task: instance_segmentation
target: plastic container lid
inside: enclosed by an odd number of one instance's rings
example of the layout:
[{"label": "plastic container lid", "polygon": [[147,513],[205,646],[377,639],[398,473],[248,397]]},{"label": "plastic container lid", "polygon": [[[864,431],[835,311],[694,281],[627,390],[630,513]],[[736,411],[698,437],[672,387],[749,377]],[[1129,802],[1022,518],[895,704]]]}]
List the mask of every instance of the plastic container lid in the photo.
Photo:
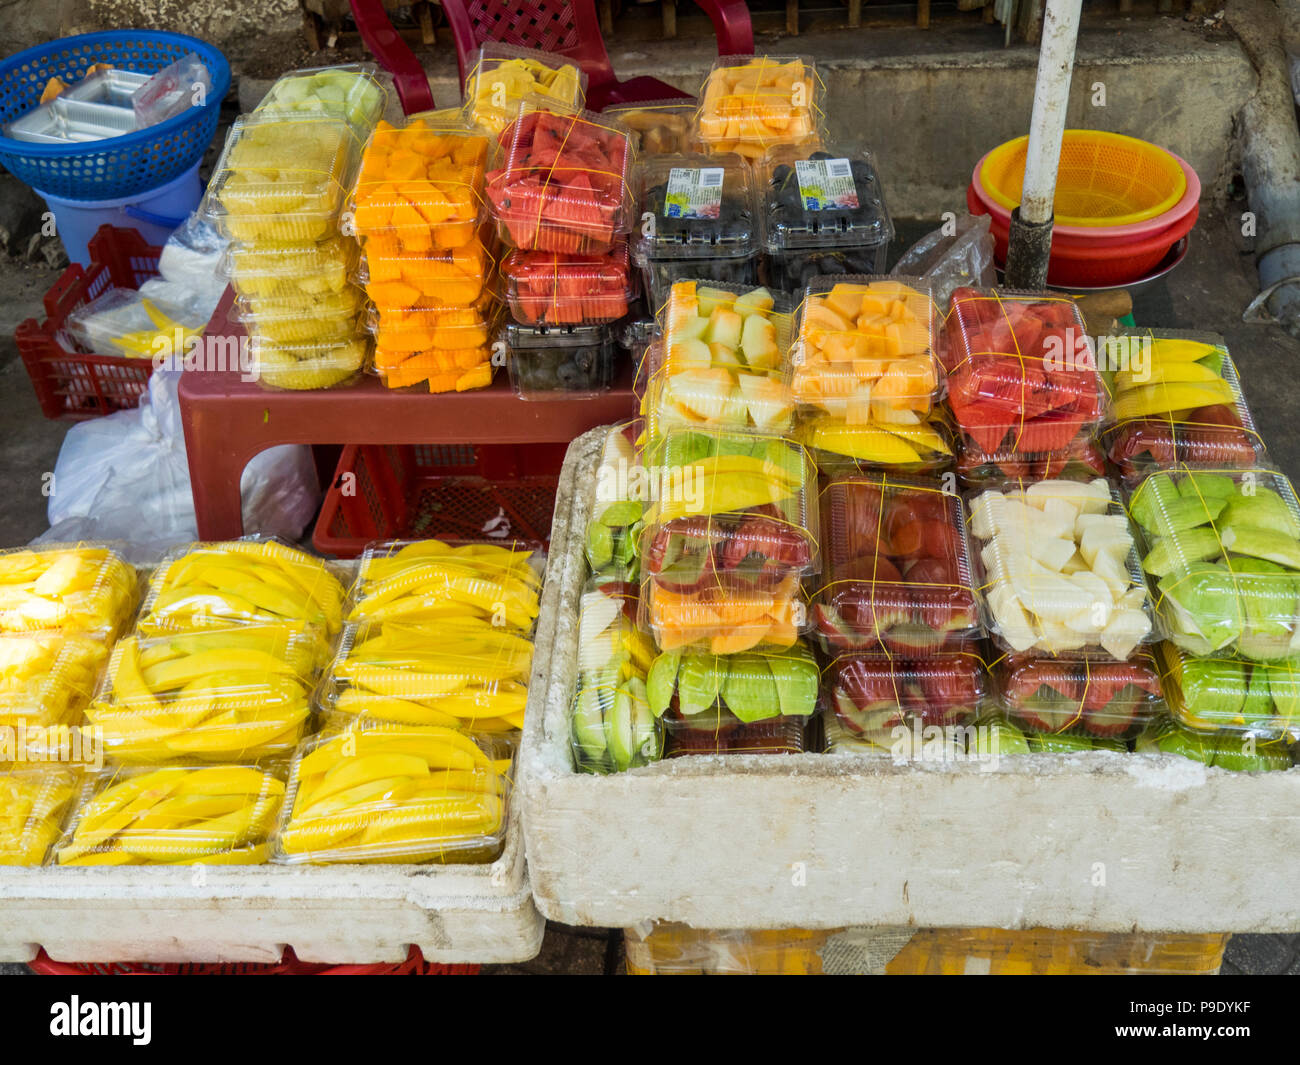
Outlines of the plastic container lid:
[{"label": "plastic container lid", "polygon": [[1300,582],[1300,507],[1290,480],[1272,470],[1257,469],[1209,471],[1162,470],[1148,475],[1128,497],[1129,515],[1141,537],[1142,565],[1155,594],[1157,611],[1171,640],[1179,647],[1201,656],[1234,651],[1252,659],[1273,661],[1300,655]]},{"label": "plastic container lid", "polygon": [[538,613],[543,555],[534,545],[518,542],[452,544],[437,540],[373,543],[361,556],[357,580],[350,593],[347,621],[420,623],[465,618],[482,620],[508,632],[530,633]]},{"label": "plastic container lid", "polygon": [[792,388],[796,401],[851,424],[877,424],[891,427],[917,425],[931,412],[941,389],[939,367],[933,352],[934,305],[928,282],[917,280],[909,284],[890,278],[864,276],[820,279],[806,288],[797,315],[796,337],[791,357],[793,365]]},{"label": "plastic container lid", "polygon": [[294,70],[278,78],[253,113],[266,112],[308,114],[322,114],[342,118],[359,131],[368,132],[383,114],[389,94],[378,73],[378,67],[372,63],[355,63]]},{"label": "plastic container lid", "polygon": [[1300,656],[1262,662],[1228,653],[1196,657],[1166,641],[1160,645],[1161,679],[1171,715],[1180,726],[1199,732],[1219,732],[1256,735],[1265,738],[1286,738],[1294,742],[1300,735]]},{"label": "plastic container lid", "polygon": [[230,279],[238,295],[245,298],[299,300],[307,302],[316,297],[344,291],[357,271],[358,250],[354,240],[336,236],[314,244],[280,245],[271,244],[231,245],[222,261],[222,273]]},{"label": "plastic container lid", "polygon": [[1130,487],[1149,471],[1174,465],[1209,469],[1258,466],[1267,459],[1265,446],[1243,398],[1239,375],[1221,336],[1211,333],[1148,329],[1127,331],[1111,336],[1098,352],[1099,367],[1109,379],[1117,423],[1105,432],[1108,456]]},{"label": "plastic container lid", "polygon": [[1019,726],[1033,733],[1070,733],[1122,740],[1141,730],[1147,722],[1165,710],[1158,667],[1150,652],[1143,650],[1127,661],[1041,658],[1031,655],[1006,657],[995,664],[993,671],[1004,709]]},{"label": "plastic container lid", "polygon": [[642,224],[635,239],[635,255],[640,265],[663,260],[749,258],[758,253],[759,245],[755,215],[752,171],[737,154],[708,156],[700,155],[655,156],[642,163],[639,200]]},{"label": "plastic container lid", "polygon": [[31,768],[0,770],[0,866],[42,866],[51,846],[58,839],[63,821],[80,787],[80,774],[70,768],[42,766],[39,770]]},{"label": "plastic container lid", "polygon": [[1158,638],[1151,599],[1138,560],[1134,538],[1116,490],[1103,478],[1090,481],[1052,480],[989,489],[968,498],[969,528],[976,555],[976,572],[991,633],[997,644],[1014,653],[1032,650],[1046,654],[1100,653],[1124,662],[1141,645]]},{"label": "plastic container lid", "polygon": [[756,160],[773,144],[796,143],[817,134],[821,118],[820,99],[822,88],[812,60],[805,57],[764,56],[721,56],[716,59],[705,82],[697,119],[697,134],[710,152],[734,152]]},{"label": "plastic container lid", "polygon": [[828,651],[882,650],[913,657],[929,654],[982,635],[983,627],[977,604],[967,541],[962,531],[964,512],[959,496],[925,480],[896,478],[882,473],[830,479],[822,490],[823,582],[812,601],[812,620],[820,641]]},{"label": "plastic container lid", "polygon": [[30,632],[45,630],[111,636],[127,622],[138,598],[136,571],[112,548],[91,542],[71,544],[48,544],[33,548],[17,548],[0,551],[0,632]]},{"label": "plastic container lid", "polygon": [[501,135],[506,151],[503,167],[487,176],[487,197],[501,237],[517,248],[576,254],[602,254],[610,249],[618,236],[631,230],[634,203],[630,184],[633,155],[628,131],[612,118],[587,112],[566,113],[536,109],[525,103],[517,120]]},{"label": "plastic container lid", "polygon": [[634,149],[641,158],[659,155],[688,153],[698,149],[692,124],[697,106],[693,99],[671,98],[670,99],[611,105],[606,106],[601,113],[614,116],[630,130]]},{"label": "plastic container lid", "polygon": [[0,728],[17,729],[21,726],[32,729],[75,724],[93,694],[100,672],[108,658],[108,647],[102,639],[70,632],[32,632],[20,634],[0,634]]},{"label": "plastic container lid", "polygon": [[400,254],[425,255],[437,249],[454,248],[470,242],[484,216],[483,179],[489,156],[489,139],[483,132],[471,129],[438,126],[417,115],[398,128],[381,121],[366,144],[353,197],[353,225],[365,252],[388,256]]},{"label": "plastic container lid", "polygon": [[502,260],[501,273],[507,299],[516,321],[526,325],[583,325],[600,324],[620,319],[627,314],[629,301],[636,295],[636,286],[630,270],[627,242],[620,239],[607,254],[599,256],[573,256],[550,252],[513,250]]},{"label": "plastic container lid", "polygon": [[770,588],[722,588],[709,580],[692,589],[682,590],[682,581],[643,578],[638,618],[639,625],[653,634],[657,645],[663,651],[695,649],[715,654],[730,654],[762,648],[786,649],[792,647],[807,624],[807,611],[800,593],[798,577],[792,574]]},{"label": "plastic container lid", "polygon": [[[788,251],[832,251],[873,250],[889,244],[895,231],[886,206],[874,161],[868,153],[845,153],[832,146],[781,144],[768,149],[759,166],[764,242],[769,255],[779,255]],[[871,273],[873,266],[862,271]]]},{"label": "plastic container lid", "polygon": [[836,730],[843,732],[845,741],[869,744],[902,760],[921,759],[923,730],[931,728],[966,728],[982,716],[992,703],[992,691],[985,663],[976,650],[960,650],[918,658],[900,657],[888,654],[844,654],[833,659],[826,668],[824,682],[828,697],[826,731],[830,750],[841,745],[832,741]]},{"label": "plastic container lid", "polygon": [[342,119],[321,115],[286,116],[270,112],[238,118],[232,127],[207,192],[215,226],[224,237],[241,242],[308,243],[334,236],[360,152],[360,143],[354,130]]},{"label": "plastic container lid", "polygon": [[800,418],[794,436],[813,452],[819,469],[824,473],[844,474],[881,469],[904,474],[932,473],[947,469],[952,465],[955,448],[952,432],[945,417],[937,411],[918,423],[905,425],[872,423],[852,424],[827,414],[806,414]]},{"label": "plastic container lid", "polygon": [[1019,453],[1059,451],[1106,420],[1109,413],[1108,398],[1080,312],[1071,297],[1041,293],[1023,293],[994,289],[957,288],[953,291],[944,347],[950,406],[960,427],[987,454],[1006,449]]},{"label": "plastic container lid", "polygon": [[505,328],[504,335],[512,386],[521,398],[550,398],[558,392],[569,398],[598,395],[612,388],[616,374],[616,345],[613,326],[526,326],[510,321]]},{"label": "plastic container lid", "polygon": [[1292,753],[1286,741],[1259,742],[1254,734],[1245,735],[1229,730],[1207,733],[1185,728],[1167,716],[1154,719],[1136,740],[1137,753],[1160,753],[1178,755],[1211,766],[1229,771],[1275,771],[1289,769],[1292,764]]},{"label": "plastic container lid", "polygon": [[248,539],[181,545],[168,552],[153,573],[136,627],[139,636],[157,636],[244,624],[256,625],[306,622],[328,637],[340,629],[344,592],[332,566],[304,552],[272,539]]},{"label": "plastic container lid", "polygon": [[588,78],[580,67],[551,52],[488,41],[481,46],[473,67],[464,80],[464,112],[469,122],[500,135],[517,117],[521,102],[532,99],[580,110],[584,104]]},{"label": "plastic container lid", "polygon": [[436,726],[502,734],[521,728],[533,655],[533,642],[519,634],[492,627],[489,623],[470,624],[463,621],[426,624],[384,622],[345,626],[334,661],[317,696],[319,709],[356,721],[405,726]]},{"label": "plastic container lid", "polygon": [[292,762],[284,817],[275,840],[274,862],[286,864],[313,864],[379,862],[424,863],[490,862],[498,856],[504,843],[512,773],[512,747],[500,741],[472,737],[451,728],[356,729],[337,736],[321,736],[305,741]]}]

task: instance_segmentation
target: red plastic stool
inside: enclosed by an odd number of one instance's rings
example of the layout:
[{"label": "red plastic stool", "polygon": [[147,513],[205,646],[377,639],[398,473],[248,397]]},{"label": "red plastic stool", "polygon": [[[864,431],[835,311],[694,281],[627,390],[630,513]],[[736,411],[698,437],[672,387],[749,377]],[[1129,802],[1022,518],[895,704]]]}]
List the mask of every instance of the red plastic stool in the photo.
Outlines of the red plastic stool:
[{"label": "red plastic stool", "polygon": [[[691,95],[647,75],[619,83],[615,75],[603,41],[593,0],[440,0],[454,36],[462,86],[479,47],[490,40],[553,52],[575,60],[588,75],[587,108],[598,112],[610,104],[678,98],[691,99]],[[381,0],[351,0],[353,15],[363,39],[381,65],[393,74],[404,110],[408,115],[435,107],[422,67],[408,46],[393,29]],[[747,4],[742,0],[696,0],[713,22],[720,55],[753,54],[753,32]]]}]

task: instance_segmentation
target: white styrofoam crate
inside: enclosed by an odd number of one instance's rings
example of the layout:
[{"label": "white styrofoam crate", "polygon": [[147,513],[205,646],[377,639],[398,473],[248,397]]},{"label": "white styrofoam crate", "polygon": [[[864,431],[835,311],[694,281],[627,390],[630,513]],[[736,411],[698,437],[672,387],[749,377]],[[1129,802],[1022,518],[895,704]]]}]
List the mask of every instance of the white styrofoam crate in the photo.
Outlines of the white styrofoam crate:
[{"label": "white styrofoam crate", "polygon": [[575,773],[569,749],[568,711],[576,683],[577,606],[585,573],[582,546],[604,431],[594,429],[571,445],[559,487],[546,594],[553,627],[548,687],[535,686],[524,733],[520,775],[529,873],[538,907],[547,918],[577,925],[627,927],[649,920],[681,921],[700,928],[829,928],[853,925],[1046,927],[1177,932],[1300,930],[1300,769],[1254,775],[1214,770],[1174,756],[1096,753],[1005,758],[996,769],[971,763],[893,765],[889,759],[847,754],[692,756],[603,777]]}]

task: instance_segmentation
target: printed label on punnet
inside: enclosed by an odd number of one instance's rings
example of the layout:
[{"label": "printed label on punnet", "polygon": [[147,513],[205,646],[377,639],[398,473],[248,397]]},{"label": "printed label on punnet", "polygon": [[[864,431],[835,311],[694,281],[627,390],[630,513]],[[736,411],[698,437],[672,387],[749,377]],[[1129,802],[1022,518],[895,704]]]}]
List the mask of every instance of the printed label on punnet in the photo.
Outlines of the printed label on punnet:
[{"label": "printed label on punnet", "polygon": [[668,180],[665,207],[666,216],[670,218],[687,219],[715,219],[719,218],[725,170],[721,168],[671,168]]},{"label": "printed label on punnet", "polygon": [[850,161],[845,158],[801,160],[795,162],[796,174],[804,209],[812,211],[855,208],[860,207]]}]

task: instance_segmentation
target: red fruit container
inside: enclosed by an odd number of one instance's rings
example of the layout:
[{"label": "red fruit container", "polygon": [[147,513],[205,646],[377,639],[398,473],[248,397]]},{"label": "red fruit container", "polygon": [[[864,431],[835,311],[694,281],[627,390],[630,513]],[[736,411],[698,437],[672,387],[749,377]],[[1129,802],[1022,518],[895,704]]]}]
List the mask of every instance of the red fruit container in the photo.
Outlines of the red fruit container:
[{"label": "red fruit container", "polygon": [[814,595],[810,612],[814,631],[826,652],[879,651],[907,656],[923,656],[959,646],[983,633],[974,586],[963,504],[957,494],[944,491],[935,482],[891,477],[885,474],[865,474],[832,479],[823,490],[821,500],[825,583]]},{"label": "red fruit container", "polygon": [[[984,660],[974,649],[910,659],[881,654],[852,654],[836,657],[825,670],[824,685],[829,704],[823,711],[828,751],[861,750],[888,752],[902,759],[921,758],[926,728],[957,728],[973,725],[992,705],[992,690]],[[965,754],[964,742],[957,747]]]},{"label": "red fruit container", "polygon": [[1084,659],[1070,660],[1011,655],[995,664],[993,674],[1003,708],[1020,727],[1040,733],[1080,733],[1103,738],[1124,739],[1134,735],[1165,709],[1158,667],[1150,652],[1140,652],[1127,661]]},{"label": "red fruit container", "polygon": [[501,271],[506,297],[515,320],[526,325],[595,325],[617,320],[626,315],[629,303],[637,291],[631,274],[627,241],[620,238],[608,254],[587,256],[563,255],[554,252],[513,250],[502,260]]},{"label": "red fruit container", "polygon": [[516,248],[593,256],[610,252],[618,236],[630,231],[633,209],[630,175],[633,157],[629,133],[620,123],[608,117],[586,112],[564,114],[549,110],[525,110],[501,136],[507,152],[503,167],[487,175],[487,197],[501,237]]},{"label": "red fruit container", "polygon": [[666,713],[663,720],[667,735],[666,754],[667,758],[703,754],[800,754],[806,750],[806,719],[798,717],[777,717],[745,725],[727,711],[708,711],[693,718],[686,718],[674,707]]}]

